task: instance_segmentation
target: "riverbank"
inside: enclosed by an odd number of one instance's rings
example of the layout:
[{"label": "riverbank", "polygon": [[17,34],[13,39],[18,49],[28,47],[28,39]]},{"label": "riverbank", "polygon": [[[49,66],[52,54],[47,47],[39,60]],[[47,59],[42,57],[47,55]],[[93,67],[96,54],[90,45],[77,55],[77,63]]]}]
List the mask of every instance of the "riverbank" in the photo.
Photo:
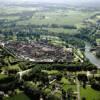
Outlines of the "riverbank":
[{"label": "riverbank", "polygon": [[96,66],[98,66],[96,67],[100,69],[100,59],[95,56],[91,51],[90,53],[91,45],[89,43],[85,43],[85,55],[87,59],[89,59],[90,62]]}]

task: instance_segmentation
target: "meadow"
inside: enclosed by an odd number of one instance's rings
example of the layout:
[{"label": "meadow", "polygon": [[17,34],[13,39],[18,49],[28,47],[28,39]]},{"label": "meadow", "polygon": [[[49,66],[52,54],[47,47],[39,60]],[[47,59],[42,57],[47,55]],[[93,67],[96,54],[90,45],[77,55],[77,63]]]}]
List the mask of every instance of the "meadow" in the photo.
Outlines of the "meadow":
[{"label": "meadow", "polygon": [[81,100],[84,96],[86,99],[87,100],[100,100],[100,92],[94,90],[89,86],[87,86],[85,90],[82,86],[80,90],[81,98]]}]

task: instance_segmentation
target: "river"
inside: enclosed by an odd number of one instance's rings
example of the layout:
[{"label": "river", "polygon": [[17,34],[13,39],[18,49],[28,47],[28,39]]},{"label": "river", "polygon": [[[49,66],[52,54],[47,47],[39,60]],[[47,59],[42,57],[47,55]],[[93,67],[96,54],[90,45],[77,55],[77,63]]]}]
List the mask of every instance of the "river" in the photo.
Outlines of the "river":
[{"label": "river", "polygon": [[89,43],[85,43],[85,54],[86,58],[88,58],[92,64],[96,65],[99,69],[100,67],[100,59],[95,56],[92,52],[90,52],[91,45]]}]

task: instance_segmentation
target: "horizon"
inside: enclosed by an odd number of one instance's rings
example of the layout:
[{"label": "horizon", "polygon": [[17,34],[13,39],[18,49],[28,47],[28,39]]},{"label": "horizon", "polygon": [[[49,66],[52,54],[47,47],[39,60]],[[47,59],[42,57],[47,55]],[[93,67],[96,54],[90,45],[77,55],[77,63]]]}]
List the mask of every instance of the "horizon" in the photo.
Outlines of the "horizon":
[{"label": "horizon", "polygon": [[86,4],[89,3],[87,4],[91,3],[95,3],[93,4],[98,3],[100,3],[100,1],[98,0],[79,0],[81,1],[77,0],[52,0],[54,1],[48,0],[0,0],[1,4],[2,2],[7,3],[31,3],[29,2],[36,3],[57,3],[58,5],[58,3],[71,4],[78,4],[76,5],[81,4]]}]

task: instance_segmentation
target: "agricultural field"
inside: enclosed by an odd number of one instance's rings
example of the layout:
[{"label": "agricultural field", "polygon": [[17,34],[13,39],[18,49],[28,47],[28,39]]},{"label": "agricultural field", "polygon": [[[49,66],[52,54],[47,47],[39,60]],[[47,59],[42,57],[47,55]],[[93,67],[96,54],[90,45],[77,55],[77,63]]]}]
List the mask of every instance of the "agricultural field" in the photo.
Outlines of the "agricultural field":
[{"label": "agricultural field", "polygon": [[[58,26],[62,25],[75,26],[77,28],[81,27],[81,25],[82,21],[86,19],[92,15],[94,13],[89,11],[85,12],[77,9],[68,9],[67,7],[64,9],[61,8],[52,10],[51,8],[47,8],[49,9],[47,10],[37,7],[27,7],[29,8],[17,6],[15,7],[8,7],[0,8],[0,21],[5,20],[6,23],[9,22],[8,25],[9,25],[10,21],[12,24],[12,22],[17,25],[40,25],[40,26],[44,25],[48,25],[48,27],[43,27],[42,30],[48,30],[50,32],[59,33],[72,34],[76,34],[77,32],[77,30],[75,29],[73,29],[58,27],[57,28],[49,27],[53,24],[58,25]],[[39,28],[38,26],[37,28]]]},{"label": "agricultural field", "polygon": [[[39,25],[46,24],[60,24],[58,25],[66,24],[73,25],[74,23],[74,25],[79,23],[84,20],[84,19],[89,17],[90,15],[90,13],[86,13],[79,11],[75,10],[77,11],[69,10],[65,11],[67,10],[61,10],[59,11],[53,11],[41,12],[37,12],[34,14],[33,15],[31,19],[26,21],[25,20],[26,23],[35,24],[41,24]],[[24,22],[20,22],[23,23],[24,23]]]}]

